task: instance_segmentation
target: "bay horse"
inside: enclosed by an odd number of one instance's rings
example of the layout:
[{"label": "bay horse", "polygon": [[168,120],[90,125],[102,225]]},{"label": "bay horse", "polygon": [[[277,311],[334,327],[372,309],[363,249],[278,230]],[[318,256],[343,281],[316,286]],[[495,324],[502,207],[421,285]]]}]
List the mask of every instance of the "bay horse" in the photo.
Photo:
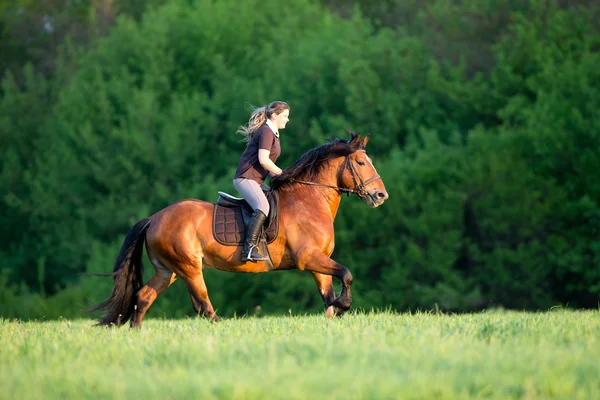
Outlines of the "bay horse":
[{"label": "bay horse", "polygon": [[[195,312],[211,320],[219,320],[210,301],[203,275],[203,268],[212,268],[225,271],[254,273],[281,270],[299,269],[311,272],[323,301],[327,317],[340,316],[352,306],[351,288],[353,279],[349,269],[330,258],[334,248],[334,221],[343,193],[355,194],[373,208],[382,204],[389,197],[385,187],[365,149],[369,137],[351,132],[351,140],[334,139],[307,152],[280,175],[272,180],[271,191],[277,191],[279,199],[279,228],[277,236],[268,246],[273,268],[268,268],[266,261],[242,262],[242,246],[226,246],[215,240],[212,229],[215,204],[195,199],[186,199],[170,205],[151,216],[138,221],[127,234],[114,266],[113,273],[103,275],[113,277],[114,282],[111,296],[91,311],[103,310],[104,314],[99,320],[98,325],[119,326],[130,320],[130,328],[140,327],[147,311],[154,301],[178,278],[184,281],[188,289]],[[143,287],[142,272],[142,252],[145,241],[147,254],[155,270],[153,277]],[[343,283],[341,293],[336,298],[332,280],[333,275]]]}]

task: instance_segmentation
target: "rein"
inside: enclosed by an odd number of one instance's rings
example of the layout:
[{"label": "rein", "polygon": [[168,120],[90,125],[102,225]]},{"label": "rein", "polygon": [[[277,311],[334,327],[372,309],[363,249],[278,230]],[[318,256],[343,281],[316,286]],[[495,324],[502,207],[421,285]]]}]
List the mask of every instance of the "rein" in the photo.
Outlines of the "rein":
[{"label": "rein", "polygon": [[[340,187],[316,182],[296,180],[297,179],[290,179],[287,181],[298,183],[315,186],[327,187],[338,191],[347,193],[348,195],[352,194],[356,194],[359,198],[363,198],[366,194],[365,187],[369,184],[375,180],[380,178],[380,175],[376,174],[370,178],[365,181],[363,181],[358,175],[355,168],[349,158],[350,157],[346,155],[344,163],[344,168],[348,167],[352,175],[355,187],[353,189],[345,188]],[[359,185],[357,182],[357,176],[360,183]]]}]

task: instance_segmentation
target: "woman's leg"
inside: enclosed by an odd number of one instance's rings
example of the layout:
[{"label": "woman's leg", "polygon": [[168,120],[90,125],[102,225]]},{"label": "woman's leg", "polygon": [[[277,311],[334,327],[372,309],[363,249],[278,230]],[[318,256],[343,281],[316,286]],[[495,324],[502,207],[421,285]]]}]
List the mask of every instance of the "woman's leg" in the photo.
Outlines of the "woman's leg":
[{"label": "woman's leg", "polygon": [[251,219],[247,226],[244,247],[242,257],[243,261],[263,261],[269,258],[259,253],[257,246],[260,236],[261,230],[269,212],[269,203],[258,182],[248,179],[241,178],[234,180],[234,185],[236,189],[250,205],[254,211]]},{"label": "woman's leg", "polygon": [[257,182],[253,180],[244,178],[237,178],[239,179],[234,179],[233,184],[236,189],[254,210],[258,209],[263,212],[264,216],[268,216],[269,210],[269,203],[262,189],[261,185]]}]

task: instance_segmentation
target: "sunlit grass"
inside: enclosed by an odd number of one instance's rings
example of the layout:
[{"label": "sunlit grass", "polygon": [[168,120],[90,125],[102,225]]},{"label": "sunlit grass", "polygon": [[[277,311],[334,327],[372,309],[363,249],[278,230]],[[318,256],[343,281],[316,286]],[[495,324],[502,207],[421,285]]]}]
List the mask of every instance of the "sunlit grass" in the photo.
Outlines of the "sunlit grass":
[{"label": "sunlit grass", "polygon": [[201,319],[173,320],[148,319],[141,330],[95,328],[90,320],[39,322],[0,321],[0,398],[92,398],[143,399],[217,398],[221,399],[380,398],[408,399],[533,398],[600,399],[600,311],[577,312],[561,310],[543,313],[494,312],[467,315],[368,313],[353,313],[336,320],[326,320],[322,315],[229,319],[215,325]]}]

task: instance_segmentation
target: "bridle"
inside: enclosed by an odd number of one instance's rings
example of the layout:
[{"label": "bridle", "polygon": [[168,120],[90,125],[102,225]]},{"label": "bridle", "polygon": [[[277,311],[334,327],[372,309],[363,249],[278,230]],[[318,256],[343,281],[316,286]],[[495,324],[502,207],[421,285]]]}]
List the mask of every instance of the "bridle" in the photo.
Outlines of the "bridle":
[{"label": "bridle", "polygon": [[[333,189],[343,193],[347,193],[348,197],[351,194],[356,194],[359,198],[364,199],[367,194],[365,187],[375,180],[380,178],[380,174],[376,174],[365,181],[362,181],[356,170],[356,168],[353,164],[348,155],[346,155],[343,165],[338,173],[338,177],[342,173],[345,168],[349,168],[353,179],[354,185],[353,189],[346,188],[320,183],[308,181],[304,181],[293,179],[288,179],[288,181],[309,185],[325,187]],[[366,150],[357,150],[361,152]]]}]

